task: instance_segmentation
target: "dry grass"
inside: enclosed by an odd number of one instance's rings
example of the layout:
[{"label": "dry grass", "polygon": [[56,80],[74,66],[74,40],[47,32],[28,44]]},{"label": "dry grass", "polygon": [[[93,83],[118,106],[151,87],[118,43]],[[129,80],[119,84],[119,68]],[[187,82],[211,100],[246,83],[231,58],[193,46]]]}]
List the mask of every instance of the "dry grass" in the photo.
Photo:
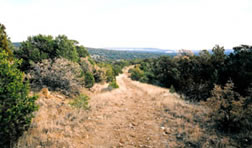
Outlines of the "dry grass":
[{"label": "dry grass", "polygon": [[114,148],[121,147],[139,147],[160,148],[164,147],[173,148],[179,148],[183,147],[190,148],[216,148],[235,147],[234,142],[226,136],[215,131],[212,123],[208,119],[209,110],[203,104],[195,104],[184,101],[175,93],[171,94],[168,89],[166,89],[130,80],[125,74],[117,76],[117,81],[120,87],[112,91],[102,91],[108,84],[96,85],[89,91],[85,91],[91,98],[90,102],[91,108],[88,112],[80,109],[74,108],[69,105],[69,99],[56,93],[52,93],[48,99],[42,95],[37,102],[40,106],[40,108],[32,122],[30,129],[20,138],[17,147],[29,147],[33,148],[40,147],[71,147],[75,148],[90,147],[110,147]]},{"label": "dry grass", "polygon": [[70,100],[61,95],[56,93],[51,93],[50,99],[42,94],[36,103],[40,105],[39,111],[35,113],[35,117],[32,121],[31,127],[19,140],[16,147],[23,148],[30,147],[28,148],[45,147],[83,147],[82,139],[86,137],[85,136],[86,130],[82,123],[87,119],[87,114],[86,110],[74,108],[68,104]]},{"label": "dry grass", "polygon": [[217,132],[216,131],[211,122],[209,122],[208,117],[209,109],[205,106],[199,104],[195,104],[187,102],[178,98],[177,100],[174,98],[172,102],[166,94],[162,103],[162,107],[163,111],[160,112],[163,120],[162,124],[162,128],[164,132],[164,134],[168,140],[168,147],[181,147],[202,148],[200,147],[207,148],[212,148],[219,147],[217,148],[234,147],[234,143],[228,136],[222,135]]}]

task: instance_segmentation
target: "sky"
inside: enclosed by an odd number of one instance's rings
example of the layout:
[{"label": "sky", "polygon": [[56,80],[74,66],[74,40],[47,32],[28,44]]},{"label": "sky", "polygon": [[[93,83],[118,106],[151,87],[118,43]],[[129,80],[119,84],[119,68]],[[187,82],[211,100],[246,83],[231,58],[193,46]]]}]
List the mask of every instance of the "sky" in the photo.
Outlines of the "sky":
[{"label": "sky", "polygon": [[223,46],[227,49],[243,44],[252,45],[252,0],[0,0],[0,22],[6,26],[8,35],[13,42],[18,42],[25,41],[28,36],[32,36],[40,34],[56,36],[60,34],[65,34],[71,39],[77,40],[82,45],[89,47],[103,48],[118,47],[154,48],[171,49],[211,49],[217,44]]}]

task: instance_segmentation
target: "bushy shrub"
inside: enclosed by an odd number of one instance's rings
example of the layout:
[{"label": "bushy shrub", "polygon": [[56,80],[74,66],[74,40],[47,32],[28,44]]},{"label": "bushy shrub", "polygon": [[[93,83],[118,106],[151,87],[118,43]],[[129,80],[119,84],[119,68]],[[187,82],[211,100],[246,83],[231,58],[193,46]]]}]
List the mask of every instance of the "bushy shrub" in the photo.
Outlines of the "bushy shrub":
[{"label": "bushy shrub", "polygon": [[19,50],[16,50],[14,53],[17,58],[23,59],[23,61],[21,67],[22,70],[28,70],[33,62],[34,63],[40,62],[44,59],[52,59],[56,57],[57,55],[56,51],[54,48],[54,41],[52,36],[48,36],[38,35],[33,37],[28,37],[27,41],[22,42],[20,48],[19,46]]},{"label": "bushy shrub", "polygon": [[90,62],[88,59],[90,58],[87,57],[85,58],[80,58],[79,64],[81,67],[81,68],[84,73],[88,72],[92,73],[94,71],[94,67]]},{"label": "bushy shrub", "polygon": [[[56,37],[54,41],[54,50],[56,50],[56,57],[62,57],[74,62],[77,62],[79,60],[79,56],[77,50],[76,51],[76,46],[78,43],[77,41],[68,39],[68,37],[64,35],[60,35]],[[83,50],[85,50],[84,48]]]},{"label": "bushy shrub", "polygon": [[115,76],[113,71],[113,67],[109,64],[108,63],[105,67],[106,71],[106,81],[109,82],[113,82],[111,81],[115,80]]},{"label": "bushy shrub", "polygon": [[84,46],[76,46],[76,49],[78,53],[80,58],[84,58],[88,56],[89,56],[89,54],[87,50]]},{"label": "bushy shrub", "polygon": [[5,30],[6,29],[4,25],[0,23],[0,50],[4,50],[7,54],[8,53],[9,56],[7,57],[10,59],[12,59],[13,55],[11,48],[11,44],[9,39]]},{"label": "bushy shrub", "polygon": [[111,82],[115,80],[117,75],[120,75],[118,74],[122,73],[122,69],[129,64],[128,62],[124,61],[109,61],[105,62],[101,62],[97,64],[99,66],[98,70],[96,74],[98,79],[96,80],[100,80],[99,79],[104,77],[103,74],[105,71],[106,82]]},{"label": "bushy shrub", "polygon": [[205,100],[211,96],[211,91],[214,87],[214,83],[223,86],[231,79],[234,83],[234,91],[238,92],[242,96],[248,96],[247,90],[252,82],[252,73],[251,69],[252,61],[252,46],[247,45],[243,45],[236,47],[234,47],[234,51],[228,55],[224,52],[224,48],[217,45],[213,48],[211,53],[206,50],[199,51],[199,55],[196,56],[185,54],[180,55],[173,58],[164,56],[156,59],[148,59],[140,61],[139,69],[136,67],[132,73],[132,79],[138,80],[143,82],[147,80],[147,82],[169,88],[172,84],[177,92],[186,97],[184,98],[194,101],[200,101]]},{"label": "bushy shrub", "polygon": [[135,68],[134,68],[128,72],[132,73],[131,74],[131,78],[134,80],[139,80],[144,77],[144,71],[142,71],[139,67],[139,65],[136,65]]},{"label": "bushy shrub", "polygon": [[93,74],[89,72],[86,72],[85,75],[85,86],[86,88],[90,88],[94,85],[95,81]]},{"label": "bushy shrub", "polygon": [[95,80],[95,82],[105,82],[106,80],[106,71],[104,69],[97,66],[95,66],[93,73]]},{"label": "bushy shrub", "polygon": [[184,86],[182,90],[180,92],[185,95],[185,99],[192,101],[206,101],[206,100],[211,94],[210,90],[211,90],[210,84],[206,83],[208,82],[200,83],[196,83],[192,81],[186,81],[188,84]]},{"label": "bushy shrub", "polygon": [[235,85],[231,82],[229,82],[225,85],[224,89],[219,86],[215,85],[214,90],[213,88],[212,94],[213,96],[207,100],[206,104],[210,107],[211,111],[210,111],[209,115],[214,122],[218,130],[219,131],[230,134],[232,134],[229,136],[236,140],[239,145],[238,147],[247,147],[252,145],[252,106],[251,95],[247,97],[243,97],[238,93],[233,90]]},{"label": "bushy shrub", "polygon": [[175,93],[176,91],[173,85],[172,84],[169,90],[170,93]]},{"label": "bushy shrub", "polygon": [[85,109],[89,109],[90,108],[88,104],[89,97],[83,94],[80,95],[76,98],[75,98],[73,102],[72,102],[69,104],[77,108]]},{"label": "bushy shrub", "polygon": [[95,61],[90,57],[88,57],[88,60],[91,65],[95,65]]},{"label": "bushy shrub", "polygon": [[25,62],[22,63],[21,69],[26,71],[30,69],[32,64],[39,62],[40,62],[45,59],[52,59],[52,60],[56,58],[65,58],[71,61],[75,62],[79,61],[79,57],[86,57],[87,54],[88,56],[87,50],[82,46],[77,46],[78,42],[77,41],[68,39],[65,35],[60,35],[55,38],[51,36],[40,35],[29,37],[28,37],[27,41],[22,42],[20,47],[19,48],[19,49],[14,52],[15,56],[21,59]]},{"label": "bushy shrub", "polygon": [[29,127],[31,120],[33,116],[32,112],[33,112],[38,108],[35,104],[36,96],[28,97],[29,91],[29,87],[28,83],[24,81],[24,74],[17,68],[21,61],[14,59],[10,62],[8,59],[8,54],[0,50],[0,147],[9,147],[18,137],[22,135],[23,131],[24,131]]},{"label": "bushy shrub", "polygon": [[120,66],[118,65],[114,65],[113,67],[113,71],[115,75],[120,75],[118,74],[122,73],[122,70]]},{"label": "bushy shrub", "polygon": [[63,58],[58,58],[60,59],[56,59],[54,62],[51,60],[43,60],[42,62],[35,64],[32,66],[32,70],[30,70],[29,75],[30,80],[33,87],[37,87],[41,88],[43,87],[47,87],[52,90],[55,90],[60,91],[64,94],[69,96],[74,95],[78,95],[79,93],[79,89],[84,86],[85,86],[85,80],[83,74],[83,72],[79,64],[68,60]]},{"label": "bushy shrub", "polygon": [[210,106],[211,110],[210,116],[212,120],[214,120],[218,128],[219,129],[225,132],[236,132],[242,129],[242,122],[241,122],[244,117],[243,114],[246,109],[245,107],[244,109],[244,104],[245,98],[242,97],[237,93],[233,91],[234,85],[232,82],[228,82],[224,88],[222,88],[216,84],[212,92],[212,97],[208,99],[206,103]]},{"label": "bushy shrub", "polygon": [[119,86],[116,81],[117,80],[112,80],[114,81],[110,82],[108,88],[111,89],[119,88]]}]

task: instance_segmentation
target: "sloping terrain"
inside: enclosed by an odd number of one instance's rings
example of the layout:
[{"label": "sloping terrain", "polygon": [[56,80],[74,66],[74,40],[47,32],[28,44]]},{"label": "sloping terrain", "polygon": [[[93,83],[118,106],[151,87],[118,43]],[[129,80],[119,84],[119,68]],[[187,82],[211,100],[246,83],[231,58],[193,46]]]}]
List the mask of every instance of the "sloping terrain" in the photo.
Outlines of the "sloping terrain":
[{"label": "sloping terrain", "polygon": [[32,125],[28,132],[19,140],[18,147],[76,147],[81,148],[90,147],[97,148],[130,147],[142,147],[149,148],[154,147],[158,148],[167,147],[214,147],[218,145],[226,147],[225,143],[228,143],[228,139],[217,137],[204,127],[203,121],[205,118],[207,110],[199,105],[191,104],[179,98],[178,95],[169,93],[168,89],[158,87],[133,81],[128,77],[127,68],[123,73],[116,78],[120,88],[110,91],[106,90],[106,85],[96,86],[92,89],[92,92],[88,92],[90,97],[89,103],[91,108],[87,111],[71,107],[68,100],[58,94],[54,93],[48,98],[41,96],[38,101],[40,108],[33,120]]}]

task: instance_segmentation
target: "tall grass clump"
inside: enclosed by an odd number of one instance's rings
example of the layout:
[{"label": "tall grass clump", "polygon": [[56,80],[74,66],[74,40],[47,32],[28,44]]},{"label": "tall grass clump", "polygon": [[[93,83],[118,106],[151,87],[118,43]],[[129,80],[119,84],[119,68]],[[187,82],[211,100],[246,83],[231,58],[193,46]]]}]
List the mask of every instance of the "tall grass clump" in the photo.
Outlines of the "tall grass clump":
[{"label": "tall grass clump", "polygon": [[74,107],[82,109],[86,109],[85,110],[90,108],[88,104],[89,97],[83,94],[80,95],[76,98],[73,100],[74,101],[69,104],[72,105]]}]

